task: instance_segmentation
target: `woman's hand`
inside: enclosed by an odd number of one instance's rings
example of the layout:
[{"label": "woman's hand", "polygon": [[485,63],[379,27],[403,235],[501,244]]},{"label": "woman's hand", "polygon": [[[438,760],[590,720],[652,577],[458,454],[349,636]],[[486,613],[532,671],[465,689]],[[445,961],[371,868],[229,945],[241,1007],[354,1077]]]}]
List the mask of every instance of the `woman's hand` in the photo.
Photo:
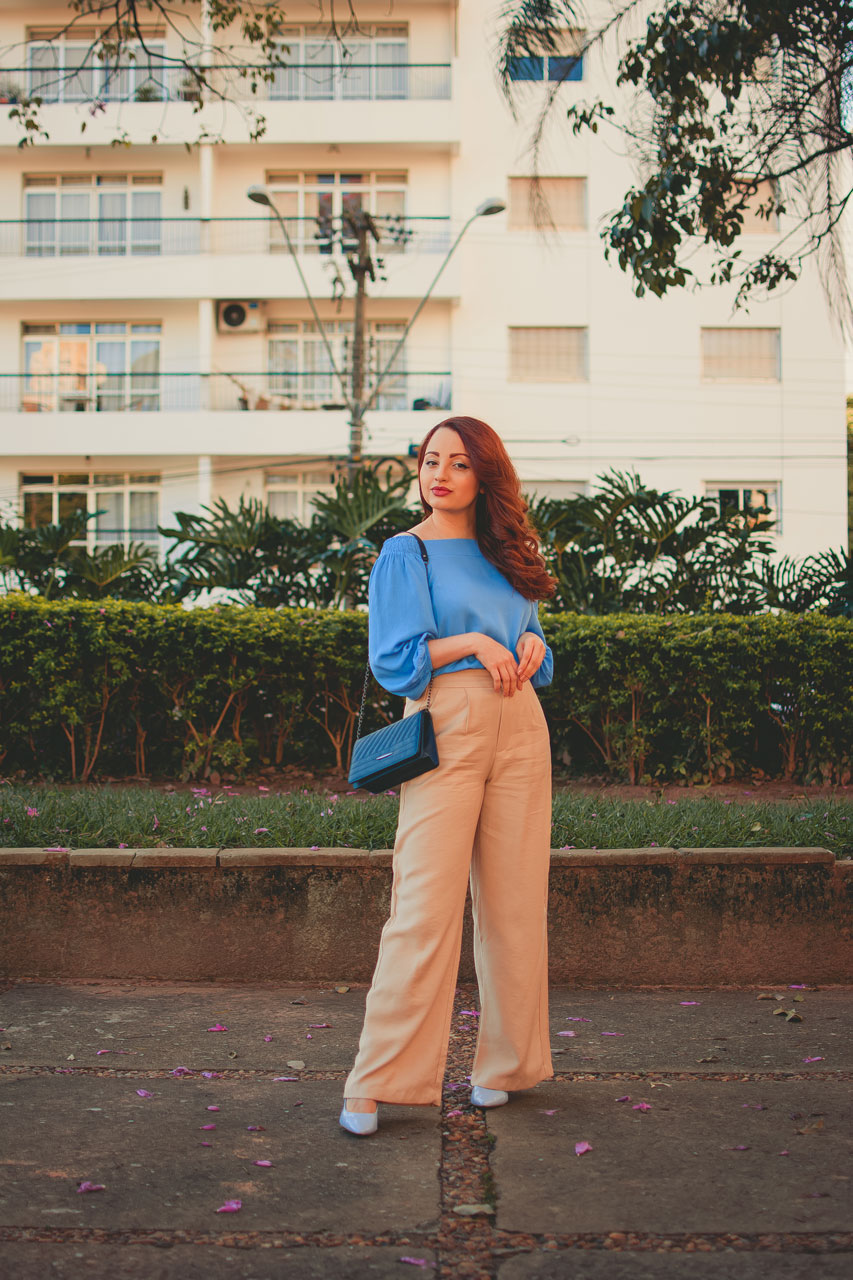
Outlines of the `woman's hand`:
[{"label": "woman's hand", "polygon": [[476,646],[473,651],[474,655],[493,678],[495,692],[502,692],[503,696],[511,697],[519,686],[518,679],[518,664],[510,651],[497,641],[481,633],[476,633],[475,638]]},{"label": "woman's hand", "polygon": [[521,636],[517,645],[519,660],[517,676],[518,688],[521,689],[524,681],[532,676],[539,669],[546,653],[546,645],[542,639],[536,632],[526,631]]}]

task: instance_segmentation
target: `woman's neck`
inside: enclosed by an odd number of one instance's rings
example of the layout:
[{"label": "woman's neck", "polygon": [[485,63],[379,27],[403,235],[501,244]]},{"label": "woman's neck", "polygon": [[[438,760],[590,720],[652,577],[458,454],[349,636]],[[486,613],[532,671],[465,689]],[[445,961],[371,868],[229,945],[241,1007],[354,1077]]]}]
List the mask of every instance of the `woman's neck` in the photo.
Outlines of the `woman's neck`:
[{"label": "woman's neck", "polygon": [[464,539],[476,539],[475,513],[465,511],[457,513],[438,512],[434,510],[424,523],[426,528],[433,537],[443,539],[459,538]]}]

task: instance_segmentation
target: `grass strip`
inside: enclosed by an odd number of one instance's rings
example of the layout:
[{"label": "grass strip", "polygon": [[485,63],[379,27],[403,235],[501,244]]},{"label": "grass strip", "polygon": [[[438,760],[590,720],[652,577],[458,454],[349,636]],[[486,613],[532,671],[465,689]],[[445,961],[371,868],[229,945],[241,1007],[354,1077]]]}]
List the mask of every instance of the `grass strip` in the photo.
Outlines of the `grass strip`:
[{"label": "grass strip", "polygon": [[[274,792],[260,789],[256,797],[200,786],[162,793],[112,785],[76,789],[6,784],[0,785],[0,847],[121,848],[345,847],[383,849],[393,847],[398,808],[397,795]],[[605,849],[664,846],[691,847],[823,846],[840,858],[853,857],[853,801],[816,799],[772,803],[728,801],[709,796],[679,799],[615,800],[597,796],[557,793],[553,803],[552,845],[556,848]]]}]

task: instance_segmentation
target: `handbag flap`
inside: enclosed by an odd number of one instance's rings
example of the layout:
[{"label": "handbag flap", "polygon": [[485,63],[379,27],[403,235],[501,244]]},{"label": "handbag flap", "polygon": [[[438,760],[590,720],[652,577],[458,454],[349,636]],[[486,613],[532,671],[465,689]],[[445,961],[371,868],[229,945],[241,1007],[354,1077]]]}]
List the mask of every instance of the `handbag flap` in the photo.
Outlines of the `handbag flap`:
[{"label": "handbag flap", "polygon": [[354,745],[352,757],[351,773],[365,775],[378,770],[392,767],[422,751],[428,711],[422,710],[413,715],[406,717],[360,739]]}]

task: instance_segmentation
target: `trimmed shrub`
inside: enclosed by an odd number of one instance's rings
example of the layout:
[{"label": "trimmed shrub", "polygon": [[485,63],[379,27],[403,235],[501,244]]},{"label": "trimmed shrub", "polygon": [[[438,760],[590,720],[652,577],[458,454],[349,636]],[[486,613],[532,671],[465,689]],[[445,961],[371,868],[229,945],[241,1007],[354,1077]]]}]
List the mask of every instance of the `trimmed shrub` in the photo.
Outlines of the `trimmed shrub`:
[{"label": "trimmed shrub", "polygon": [[[231,605],[198,608],[124,601],[48,601],[13,592],[0,600],[0,766],[5,776],[78,780],[135,775],[203,779],[215,772],[239,775],[262,764],[347,769],[357,717],[366,655],[367,616],[359,611],[259,608]],[[555,659],[555,682],[540,695],[551,729],[554,755],[579,776],[593,774],[629,781],[709,781],[747,774],[845,783],[853,768],[853,621],[816,614],[738,617],[724,614],[662,617],[621,614],[595,617],[564,613],[541,616]],[[364,732],[401,715],[402,703],[370,681]]]}]

